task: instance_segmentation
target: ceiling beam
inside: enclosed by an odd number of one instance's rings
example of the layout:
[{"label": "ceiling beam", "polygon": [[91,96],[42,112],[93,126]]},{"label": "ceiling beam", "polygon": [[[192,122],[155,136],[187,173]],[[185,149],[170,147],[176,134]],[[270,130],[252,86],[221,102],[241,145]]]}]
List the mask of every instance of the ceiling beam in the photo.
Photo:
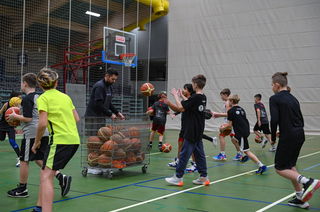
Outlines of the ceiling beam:
[{"label": "ceiling beam", "polygon": [[[20,11],[21,12],[23,11],[20,9],[15,9],[15,8],[2,5],[0,5],[0,10],[2,14],[0,15],[2,16],[17,17],[15,16],[19,15]],[[22,14],[21,15],[22,17]]]}]

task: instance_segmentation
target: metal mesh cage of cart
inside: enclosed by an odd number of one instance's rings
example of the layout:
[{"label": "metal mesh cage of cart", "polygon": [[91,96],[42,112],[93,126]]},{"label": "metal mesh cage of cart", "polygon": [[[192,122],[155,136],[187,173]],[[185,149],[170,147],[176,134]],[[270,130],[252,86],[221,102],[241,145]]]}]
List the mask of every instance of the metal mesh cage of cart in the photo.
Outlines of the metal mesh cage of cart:
[{"label": "metal mesh cage of cart", "polygon": [[146,173],[150,160],[148,152],[148,141],[150,125],[149,117],[143,116],[135,116],[135,117],[125,120],[112,121],[109,119],[94,117],[87,117],[82,119],[81,126],[81,159],[82,175],[87,177],[88,170],[93,170],[97,173],[105,174],[108,178],[112,178],[114,171],[118,170],[122,171],[124,169],[129,167],[140,166],[143,173]]}]

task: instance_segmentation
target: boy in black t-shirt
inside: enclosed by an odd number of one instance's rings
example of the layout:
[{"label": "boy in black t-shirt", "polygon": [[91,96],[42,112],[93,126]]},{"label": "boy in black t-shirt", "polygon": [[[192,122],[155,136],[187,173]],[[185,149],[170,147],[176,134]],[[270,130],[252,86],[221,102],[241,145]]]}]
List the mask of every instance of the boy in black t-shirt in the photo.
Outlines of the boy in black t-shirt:
[{"label": "boy in black t-shirt", "polygon": [[203,147],[202,138],[204,130],[205,124],[205,116],[204,111],[206,108],[206,97],[203,93],[203,89],[206,83],[206,78],[202,75],[198,75],[192,78],[192,85],[195,92],[189,99],[180,102],[180,97],[179,99],[180,92],[173,88],[171,92],[175,99],[176,104],[171,103],[168,99],[166,102],[173,111],[180,112],[184,112],[184,118],[185,122],[184,127],[184,133],[183,137],[184,141],[180,155],[179,162],[176,168],[176,172],[174,176],[169,178],[164,179],[171,185],[183,186],[183,175],[189,159],[193,153],[195,157],[196,162],[198,171],[200,173],[200,177],[192,182],[195,184],[206,185],[211,184],[207,176],[207,170],[206,159]]},{"label": "boy in black t-shirt", "polygon": [[305,209],[309,207],[308,201],[316,190],[320,188],[320,180],[305,177],[301,175],[298,172],[296,168],[296,163],[302,146],[305,140],[304,128],[304,122],[300,107],[299,101],[288,91],[287,84],[287,72],[282,73],[278,72],[272,76],[272,89],[275,95],[271,96],[269,101],[270,105],[271,121],[271,140],[275,143],[277,127],[279,126],[280,135],[275,157],[275,168],[277,173],[281,176],[291,181],[296,192],[296,196],[287,204]]},{"label": "boy in black t-shirt", "polygon": [[248,120],[246,117],[246,113],[242,107],[238,106],[238,101],[239,103],[240,99],[237,95],[231,95],[233,96],[229,97],[229,101],[232,107],[227,113],[228,115],[227,117],[230,125],[233,126],[233,127],[235,134],[234,138],[238,141],[241,151],[242,151],[246,154],[240,161],[244,162],[248,160],[248,158],[249,158],[258,165],[259,169],[256,172],[256,174],[260,174],[264,173],[267,169],[267,167],[262,163],[260,161],[256,156],[256,155],[251,152],[249,148],[248,139],[249,134],[250,136],[250,129]]},{"label": "boy in black t-shirt", "polygon": [[[262,148],[264,148],[269,140],[269,142],[271,145],[272,146],[269,150],[270,152],[274,152],[276,150],[275,143],[272,143],[271,140],[271,133],[269,127],[269,122],[266,110],[264,105],[261,101],[262,96],[260,95],[262,94],[257,94],[254,96],[255,102],[254,107],[256,115],[257,121],[254,127],[254,132],[259,139],[261,138],[262,140]],[[260,131],[262,131],[264,134],[266,138],[263,138],[263,137]]]},{"label": "boy in black t-shirt", "polygon": [[149,141],[149,149],[151,149],[155,133],[157,132],[159,135],[159,140],[158,147],[161,152],[161,149],[165,130],[166,118],[167,114],[170,114],[170,111],[168,105],[164,102],[167,97],[167,95],[165,91],[161,91],[163,92],[160,92],[159,97],[160,99],[151,106],[152,110],[148,110],[147,113],[148,115],[155,114],[153,115],[153,119]]}]

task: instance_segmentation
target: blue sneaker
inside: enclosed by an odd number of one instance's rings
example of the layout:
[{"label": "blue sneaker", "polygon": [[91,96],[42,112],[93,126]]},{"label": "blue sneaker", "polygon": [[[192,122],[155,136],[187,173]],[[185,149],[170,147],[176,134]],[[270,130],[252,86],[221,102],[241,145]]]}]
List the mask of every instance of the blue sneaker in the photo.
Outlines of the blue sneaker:
[{"label": "blue sneaker", "polygon": [[187,167],[185,171],[188,172],[194,172],[198,171],[197,168],[196,163],[195,163],[191,161],[191,165],[188,169]]},{"label": "blue sneaker", "polygon": [[214,160],[219,161],[226,161],[227,159],[226,155],[221,153],[217,154],[219,155],[213,157]]},{"label": "blue sneaker", "polygon": [[179,160],[178,158],[174,158],[176,159],[172,162],[168,163],[168,166],[172,168],[176,168],[177,164],[178,164]]},{"label": "blue sneaker", "polygon": [[256,172],[256,174],[262,175],[267,169],[268,168],[264,165],[260,167],[259,168]]},{"label": "blue sneaker", "polygon": [[241,153],[237,153],[235,157],[234,156],[233,161],[240,161],[241,157],[242,159],[242,154]]}]

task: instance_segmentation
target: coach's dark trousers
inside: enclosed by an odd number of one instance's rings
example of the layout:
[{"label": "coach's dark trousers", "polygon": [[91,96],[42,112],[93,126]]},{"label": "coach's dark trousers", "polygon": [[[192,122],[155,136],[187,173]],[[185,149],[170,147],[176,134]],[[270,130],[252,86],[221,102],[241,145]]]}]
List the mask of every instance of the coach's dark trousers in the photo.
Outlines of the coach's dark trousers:
[{"label": "coach's dark trousers", "polygon": [[194,143],[187,141],[189,140],[184,140],[183,146],[180,155],[179,161],[176,168],[176,175],[179,179],[183,176],[190,157],[191,157],[192,153],[194,153],[195,158],[198,171],[199,172],[201,177],[206,177],[207,175],[207,170],[206,159],[203,147],[203,143],[204,142],[200,141]]}]

